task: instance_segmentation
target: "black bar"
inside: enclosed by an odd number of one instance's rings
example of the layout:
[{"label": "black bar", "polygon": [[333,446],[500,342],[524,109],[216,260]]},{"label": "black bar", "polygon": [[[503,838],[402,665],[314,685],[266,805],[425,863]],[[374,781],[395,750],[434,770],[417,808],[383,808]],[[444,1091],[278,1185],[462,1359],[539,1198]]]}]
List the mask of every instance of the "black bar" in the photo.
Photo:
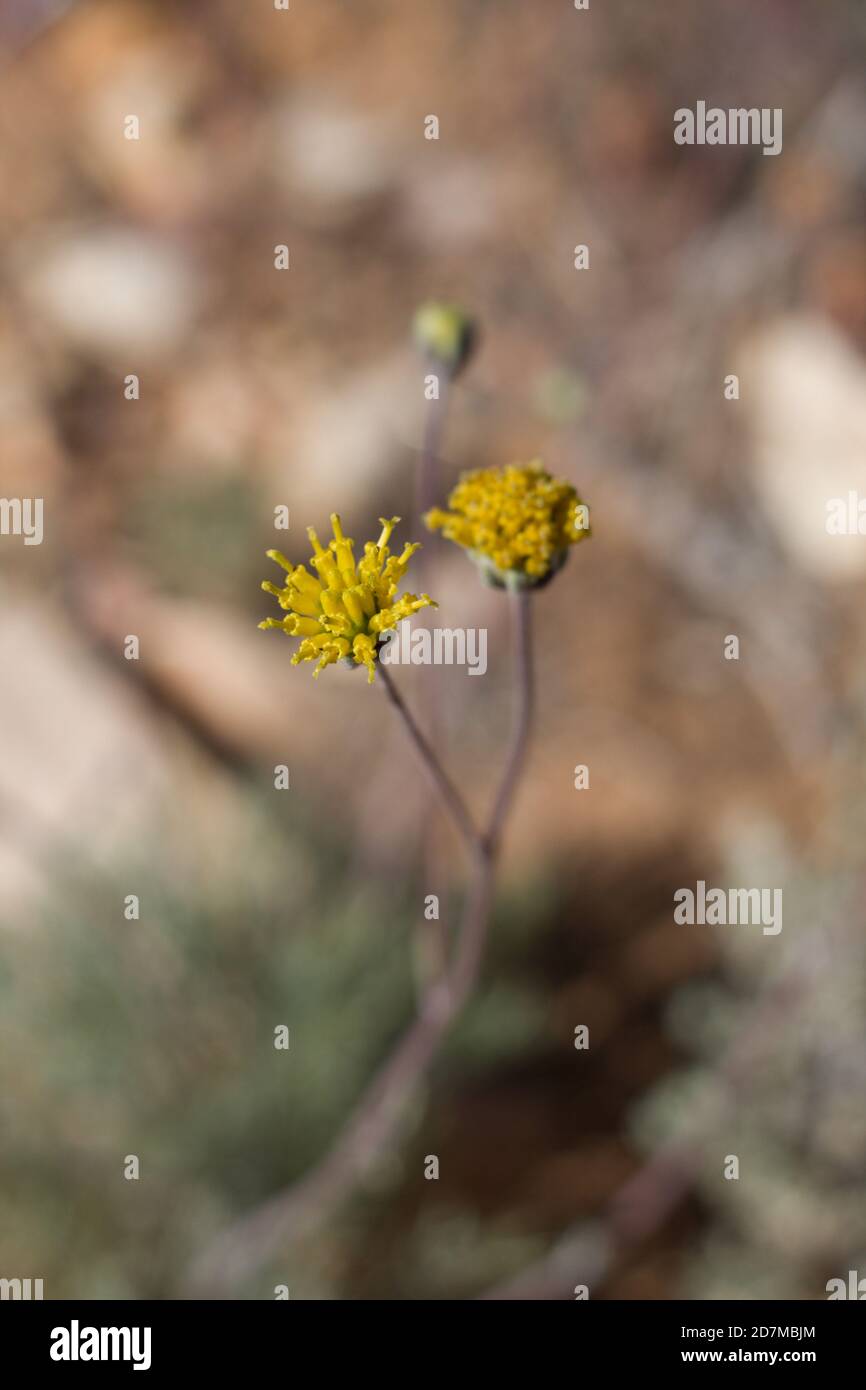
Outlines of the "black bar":
[{"label": "black bar", "polygon": [[[0,1304],[0,1352],[4,1365],[59,1377],[130,1374],[155,1378],[182,1372],[222,1377],[283,1366],[287,1377],[302,1373],[304,1348],[330,1368],[344,1356],[357,1375],[399,1357],[404,1333],[421,1323],[424,1379],[439,1365],[452,1374],[458,1359],[457,1344],[446,1332],[473,1337],[477,1355],[483,1347],[487,1370],[500,1358],[513,1370],[524,1354],[536,1363],[555,1351],[565,1354],[576,1374],[581,1366],[647,1373],[714,1366],[731,1371],[756,1365],[768,1370],[794,1365],[823,1374],[852,1364],[866,1331],[863,1314],[847,1300],[812,1302],[575,1302],[568,1306],[545,1304],[541,1314],[525,1304],[498,1314],[494,1303],[475,1304],[469,1313],[453,1304],[430,1304],[425,1312],[413,1312],[407,1303],[398,1304],[398,1320],[374,1303],[274,1302],[7,1302]],[[93,1350],[106,1359],[87,1359]]]}]

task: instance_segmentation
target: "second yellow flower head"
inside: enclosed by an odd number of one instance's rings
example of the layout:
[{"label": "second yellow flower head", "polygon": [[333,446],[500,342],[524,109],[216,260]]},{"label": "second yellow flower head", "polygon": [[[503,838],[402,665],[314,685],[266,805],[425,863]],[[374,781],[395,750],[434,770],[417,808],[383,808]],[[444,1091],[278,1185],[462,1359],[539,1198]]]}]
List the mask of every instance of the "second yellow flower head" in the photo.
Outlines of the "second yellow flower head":
[{"label": "second yellow flower head", "polygon": [[449,510],[435,508],[424,518],[428,527],[469,551],[487,581],[495,586],[519,589],[535,587],[547,581],[563,564],[571,546],[590,535],[588,509],[570,483],[550,475],[538,461],[529,464],[477,470],[463,474],[448,500]]}]

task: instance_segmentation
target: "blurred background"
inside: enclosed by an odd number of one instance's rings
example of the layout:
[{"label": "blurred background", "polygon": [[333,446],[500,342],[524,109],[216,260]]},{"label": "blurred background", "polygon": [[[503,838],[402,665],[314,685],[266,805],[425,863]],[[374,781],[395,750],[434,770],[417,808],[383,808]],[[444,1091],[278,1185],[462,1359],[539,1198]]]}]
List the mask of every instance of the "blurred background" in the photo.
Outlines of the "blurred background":
[{"label": "blurred background", "polygon": [[[539,680],[537,733],[506,844],[483,984],[419,1094],[406,1138],[320,1232],[247,1279],[236,1296],[347,1299],[570,1298],[586,1282],[593,1298],[824,1298],[827,1279],[866,1269],[866,902],[864,744],[866,538],[826,534],[826,502],[866,488],[865,12],[855,0],[570,5],[567,0],[295,1],[282,13],[268,0],[2,0],[0,111],[0,496],[45,498],[44,544],[0,537],[0,1275],[44,1278],[46,1298],[177,1298],[189,1263],[226,1224],[298,1177],[322,1154],[412,1013],[425,895],[439,893],[448,916],[464,882],[461,849],[432,818],[427,794],[381,690],[336,667],[315,683],[279,635],[259,632],[269,545],[306,559],[305,527],[340,511],[348,534],[366,540],[380,515],[410,514],[424,420],[423,365],[408,339],[415,306],[431,298],[460,303],[480,324],[479,349],[449,399],[444,472],[541,457],[591,504],[594,535],[537,601]],[[489,629],[488,674],[441,669],[439,724],[445,755],[479,814],[491,797],[508,727],[510,663],[503,596],[481,587],[457,550],[428,537],[426,583],[446,624]],[[674,925],[673,891],[700,878],[713,885],[784,887],[784,931]],[[696,104],[783,108],[783,148],[676,146],[672,112]],[[396,671],[408,699],[423,698],[417,671]],[[274,534],[275,506],[290,507],[290,531]],[[274,791],[276,764],[290,767],[290,791]],[[575,765],[590,767],[590,790],[574,790]],[[292,1030],[288,1053],[272,1046],[278,1024]],[[590,246],[590,269],[574,270],[577,243]],[[140,921],[125,920],[126,895],[140,896]],[[123,659],[126,635],[139,636],[140,660]],[[273,269],[278,244],[290,247],[290,270]],[[128,1154],[140,1158],[140,1181],[123,1178]]]}]

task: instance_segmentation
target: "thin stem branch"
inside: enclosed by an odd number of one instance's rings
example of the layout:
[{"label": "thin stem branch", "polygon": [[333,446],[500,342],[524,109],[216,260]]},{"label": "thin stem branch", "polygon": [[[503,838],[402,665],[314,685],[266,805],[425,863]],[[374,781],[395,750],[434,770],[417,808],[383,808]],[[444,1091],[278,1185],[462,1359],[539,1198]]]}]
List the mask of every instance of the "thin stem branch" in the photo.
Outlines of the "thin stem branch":
[{"label": "thin stem branch", "polygon": [[[419,523],[424,513],[441,500],[442,493],[440,459],[440,447],[447,415],[451,381],[451,373],[440,369],[440,394],[438,398],[429,402],[424,424],[421,452],[416,476],[415,499],[415,522]],[[419,555],[418,559],[423,567],[424,559]]]},{"label": "thin stem branch", "polygon": [[514,656],[517,684],[517,708],[509,753],[498,792],[496,796],[486,832],[486,839],[493,853],[497,852],[503,828],[524,763],[529,739],[534,701],[534,681],[531,620],[531,594],[527,591],[509,593],[513,614]]},{"label": "thin stem branch", "polygon": [[402,697],[394,682],[386,665],[380,661],[377,665],[387,696],[398,713],[414,747],[426,775],[441,799],[442,803],[467,845],[471,847],[479,843],[481,836],[462,797],[443,768],[431,746]]},{"label": "thin stem branch", "polygon": [[[428,510],[443,499],[441,448],[448,413],[452,373],[439,364],[440,395],[427,402],[420,455],[415,474],[415,489],[412,540],[418,539],[422,533],[423,517]],[[418,997],[422,998],[434,980],[446,973],[448,953],[448,935],[444,922],[424,918],[418,921],[414,935],[414,967]],[[441,682],[439,669],[433,665],[422,688],[419,715],[431,745],[439,749],[442,757],[443,743],[441,733]],[[435,813],[428,815],[425,810],[427,828],[422,847],[422,866],[426,883],[437,885],[446,846],[442,842],[441,829]],[[419,592],[426,592],[432,586],[431,547],[425,542],[415,559]],[[432,608],[416,614],[417,621],[424,626],[432,626]],[[435,549],[438,538],[432,534],[428,539]]]},{"label": "thin stem branch", "polygon": [[471,874],[453,959],[445,974],[433,982],[421,1000],[416,1017],[371,1082],[331,1149],[308,1175],[234,1223],[212,1242],[192,1267],[185,1290],[197,1295],[225,1296],[271,1257],[286,1241],[308,1234],[368,1171],[397,1132],[408,1103],[428,1071],[449,1028],[470,997],[477,982],[490,920],[497,849],[525,757],[532,703],[530,607],[523,594],[515,602],[515,638],[518,667],[517,698],[513,731],[504,773],[486,830],[478,833],[463,803],[383,666],[379,666],[387,693],[400,715],[423,764],[464,836],[471,856]]}]

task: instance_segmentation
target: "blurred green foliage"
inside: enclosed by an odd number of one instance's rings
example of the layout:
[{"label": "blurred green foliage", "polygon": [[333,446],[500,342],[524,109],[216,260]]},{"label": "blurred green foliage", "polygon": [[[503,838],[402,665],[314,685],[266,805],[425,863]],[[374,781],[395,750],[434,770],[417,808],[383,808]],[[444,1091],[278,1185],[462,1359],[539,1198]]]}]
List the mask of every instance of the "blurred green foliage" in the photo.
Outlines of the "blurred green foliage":
[{"label": "blurred green foliage", "polygon": [[[861,895],[857,881],[802,872],[791,877],[784,890],[789,909],[781,936],[767,939],[736,926],[720,937],[725,968],[720,979],[691,984],[673,995],[668,1010],[670,1032],[694,1058],[691,1066],[664,1079],[636,1107],[632,1121],[637,1139],[648,1151],[687,1137],[698,1144],[695,1186],[711,1218],[698,1247],[681,1272],[681,1288],[696,1299],[821,1299],[828,1277],[845,1277],[849,1268],[862,1268],[866,1237],[863,1177],[866,1166],[866,1115],[862,1103],[866,1032],[866,950],[851,907]],[[751,870],[731,871],[735,882],[779,881],[769,863],[759,860]],[[730,1154],[739,1160],[739,1178],[727,1180],[723,1170]]]},{"label": "blurred green foliage", "polygon": [[[249,833],[233,864],[215,863],[205,878],[154,870],[167,857],[143,849],[139,861],[100,879],[57,866],[63,889],[41,921],[5,929],[0,946],[0,1259],[5,1275],[42,1277],[48,1298],[158,1298],[175,1296],[188,1262],[223,1224],[299,1176],[323,1152],[414,1007],[409,931],[424,897],[411,883],[356,879],[348,874],[347,847],[306,822],[275,824],[252,793]],[[447,1077],[490,1066],[544,1038],[538,999],[512,979],[532,920],[521,907],[503,912],[494,976],[458,1028],[440,1067]],[[293,1297],[352,1297],[352,1264],[406,1175],[404,1144],[313,1249],[291,1252],[237,1296],[272,1297],[274,1282],[289,1282]],[[422,1184],[432,1206],[391,1238],[388,1259],[403,1264],[393,1247],[412,1249],[414,1296],[446,1296],[449,1291],[436,1251],[451,1244],[437,1228],[435,1184]],[[470,1271],[480,1286],[518,1266],[525,1247],[512,1235],[492,1230],[489,1242],[477,1235]],[[124,898],[133,891],[140,897],[140,921],[124,919]],[[291,1030],[289,1051],[274,1048],[274,1029],[284,1023]],[[446,1221],[476,1231],[473,1214],[448,1211]],[[134,1153],[140,1160],[140,1180],[124,1178],[124,1160]]]}]

